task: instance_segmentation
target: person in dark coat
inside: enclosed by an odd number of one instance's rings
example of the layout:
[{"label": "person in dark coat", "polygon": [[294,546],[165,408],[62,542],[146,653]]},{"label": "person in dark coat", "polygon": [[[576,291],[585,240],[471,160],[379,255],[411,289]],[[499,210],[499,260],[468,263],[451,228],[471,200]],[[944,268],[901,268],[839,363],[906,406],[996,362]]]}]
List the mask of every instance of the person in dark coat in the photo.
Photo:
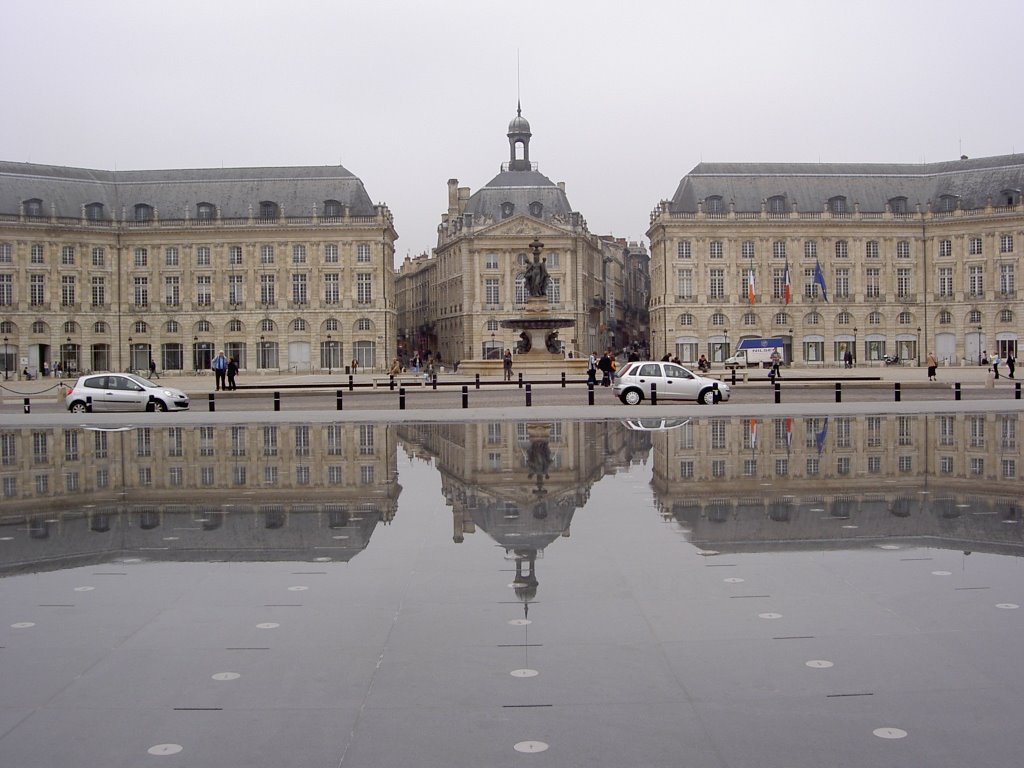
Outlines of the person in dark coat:
[{"label": "person in dark coat", "polygon": [[239,368],[237,359],[234,357],[229,358],[226,370],[227,382],[227,389],[232,391],[237,389],[237,387],[235,379],[238,373]]},{"label": "person in dark coat", "polygon": [[610,386],[613,369],[611,358],[608,352],[606,351],[599,360],[597,365],[598,369],[602,371],[602,386],[606,387]]},{"label": "person in dark coat", "polygon": [[1008,370],[1008,378],[1014,378],[1015,366],[1015,358],[1012,352],[1008,352],[1005,362]]}]

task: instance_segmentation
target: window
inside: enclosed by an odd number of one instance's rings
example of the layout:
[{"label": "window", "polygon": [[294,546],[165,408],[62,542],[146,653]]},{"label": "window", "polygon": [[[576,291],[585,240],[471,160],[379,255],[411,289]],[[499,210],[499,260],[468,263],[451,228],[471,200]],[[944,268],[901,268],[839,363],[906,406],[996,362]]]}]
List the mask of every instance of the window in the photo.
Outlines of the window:
[{"label": "window", "polygon": [[898,297],[903,298],[911,297],[913,290],[911,271],[909,268],[898,268],[896,271],[896,292]]},{"label": "window", "polygon": [[296,331],[306,331],[308,328],[306,321],[302,318],[295,318],[291,324],[291,330]]},{"label": "window", "polygon": [[137,222],[150,222],[153,218],[153,209],[151,205],[139,203],[134,206],[134,220]]},{"label": "window", "polygon": [[66,307],[75,305],[76,297],[76,289],[75,276],[71,275],[65,275],[61,277],[61,304]]},{"label": "window", "polygon": [[773,319],[773,323],[778,326],[787,326],[790,322],[790,316],[785,312],[776,313]]},{"label": "window", "polygon": [[0,306],[13,306],[13,275],[9,274],[0,274]]},{"label": "window", "polygon": [[982,238],[978,237],[970,237],[968,240],[968,251],[969,255],[982,255],[983,251],[983,245]]},{"label": "window", "polygon": [[850,286],[849,276],[850,270],[847,268],[839,268],[835,270],[835,274],[832,291],[835,298],[849,298],[849,284]]},{"label": "window", "polygon": [[205,202],[201,202],[196,204],[196,218],[201,221],[208,221],[214,219],[216,211],[215,207],[213,204]]},{"label": "window", "polygon": [[757,323],[757,318],[756,314],[752,312],[748,312],[743,315],[742,320],[742,324],[746,326],[755,326]]},{"label": "window", "polygon": [[357,320],[356,327],[357,331],[368,331],[372,330],[372,324],[369,318],[361,318]]},{"label": "window", "polygon": [[101,221],[104,217],[104,206],[102,203],[94,202],[86,205],[85,208],[85,216],[88,221]]},{"label": "window", "polygon": [[710,270],[709,281],[709,297],[715,299],[722,299],[725,295],[725,284],[724,269],[716,268]]},{"label": "window", "polygon": [[292,301],[296,304],[306,304],[308,301],[308,287],[307,283],[308,275],[300,273],[292,275]]},{"label": "window", "polygon": [[946,298],[950,298],[954,296],[953,281],[953,268],[949,267],[941,267],[938,271],[938,296]]},{"label": "window", "polygon": [[265,244],[261,246],[260,257],[260,264],[274,264],[274,246],[269,244]]},{"label": "window", "polygon": [[690,326],[694,325],[695,319],[694,315],[690,313],[683,313],[679,318],[679,324],[682,326]]},{"label": "window", "polygon": [[818,253],[817,242],[813,240],[806,240],[804,243],[804,258],[817,258]]},{"label": "window", "polygon": [[880,268],[867,268],[865,271],[865,294],[867,298],[880,298]]},{"label": "window", "polygon": [[137,268],[143,268],[148,266],[148,250],[145,248],[136,248],[134,251],[134,266]]},{"label": "window", "polygon": [[[546,291],[547,298],[551,304],[557,304],[561,302],[561,278],[555,277],[551,277],[549,280]],[[614,297],[610,297],[609,301],[609,305],[612,309],[614,306]]]},{"label": "window", "polygon": [[498,257],[496,253],[486,253],[484,259],[484,268],[489,270],[493,270],[498,269]]},{"label": "window", "polygon": [[837,324],[842,325],[848,325],[852,323],[852,315],[848,312],[844,311],[839,313],[836,320]]},{"label": "window", "polygon": [[785,276],[786,270],[783,268],[777,268],[772,270],[772,298],[778,300],[785,300]]},{"label": "window", "polygon": [[228,276],[228,300],[230,305],[240,305],[243,301],[243,284],[244,279],[242,275],[232,274]]},{"label": "window", "polygon": [[547,253],[547,265],[549,269],[556,268],[560,267],[560,253],[556,251],[552,251]]},{"label": "window", "polygon": [[324,300],[326,304],[338,304],[340,300],[340,277],[338,273],[328,273],[323,275],[324,287]]},{"label": "window", "polygon": [[271,333],[275,331],[275,325],[273,321],[269,319],[265,319],[260,322],[259,329],[261,333]]},{"label": "window", "polygon": [[769,198],[767,202],[767,210],[770,215],[780,215],[786,213],[785,197],[781,195],[776,195]]},{"label": "window", "polygon": [[495,278],[487,278],[484,282],[484,304],[495,305],[499,303],[499,280]]},{"label": "window", "polygon": [[373,299],[372,284],[372,275],[368,273],[356,273],[357,304],[366,304],[371,303]]},{"label": "window", "polygon": [[260,277],[260,302],[265,305],[272,305],[276,304],[275,275],[262,274]]},{"label": "window", "polygon": [[211,262],[211,249],[207,246],[199,246],[196,250],[196,262],[197,266],[210,266]]},{"label": "window", "polygon": [[72,266],[75,262],[75,250],[73,246],[66,245],[62,247],[61,258],[61,265]]},{"label": "window", "polygon": [[[772,242],[772,258],[785,259],[787,255],[786,245],[786,241],[782,240],[777,240]],[[754,256],[751,253],[751,258]],[[753,245],[752,241],[750,245]]]},{"label": "window", "polygon": [[722,327],[726,325],[727,321],[726,317],[723,313],[717,312],[711,316],[710,320],[710,324],[715,327]]},{"label": "window", "polygon": [[980,297],[984,295],[984,284],[983,267],[980,265],[968,265],[968,291],[970,296],[975,297]]},{"label": "window", "polygon": [[343,216],[343,206],[338,200],[325,200],[323,204],[323,216],[326,218],[335,218]]},{"label": "window", "polygon": [[169,267],[175,267],[179,266],[179,249],[176,247],[167,247],[165,250],[165,265]]},{"label": "window", "polygon": [[803,293],[806,298],[817,298],[819,294],[820,286],[815,280],[816,269],[812,268],[804,269],[804,289]]},{"label": "window", "polygon": [[835,258],[844,259],[849,257],[849,245],[847,240],[837,240],[835,244]]},{"label": "window", "polygon": [[693,270],[689,269],[682,269],[677,272],[677,292],[679,300],[685,300],[694,297],[693,282]]},{"label": "window", "polygon": [[503,202],[500,207],[501,209],[502,218],[508,218],[512,216],[514,212],[515,208],[514,204],[510,202]]},{"label": "window", "polygon": [[950,325],[953,321],[953,316],[948,310],[944,310],[939,313],[938,321],[940,325]]},{"label": "window", "polygon": [[827,206],[829,212],[834,215],[839,215],[841,216],[847,214],[847,199],[843,196],[836,196],[829,199]]},{"label": "window", "polygon": [[199,275],[197,278],[197,286],[196,301],[199,306],[208,306],[212,305],[211,287],[212,279],[212,275]]},{"label": "window", "polygon": [[913,318],[910,312],[904,311],[900,312],[897,318],[897,322],[902,325],[911,325],[913,322]]},{"label": "window", "polygon": [[882,316],[878,311],[874,311],[868,314],[867,321],[869,325],[882,325]]},{"label": "window", "polygon": [[229,265],[234,266],[240,266],[242,263],[242,258],[243,252],[241,246],[234,245],[229,247]]},{"label": "window", "polygon": [[896,197],[891,199],[887,202],[891,212],[895,214],[906,214],[908,210],[907,202],[907,198],[903,197]]},{"label": "window", "polygon": [[874,259],[878,259],[880,254],[878,241],[872,240],[868,240],[865,244],[865,258]]},{"label": "window", "polygon": [[369,263],[371,250],[369,244],[365,243],[361,243],[357,245],[356,254],[356,259],[357,263]]},{"label": "window", "polygon": [[539,218],[542,216],[543,210],[543,205],[539,202],[534,201],[529,204],[528,208],[530,215]]},{"label": "window", "polygon": [[691,242],[688,240],[678,241],[677,248],[677,258],[688,259],[692,258]]},{"label": "window", "polygon": [[1014,296],[1016,292],[1015,289],[1015,264],[1011,263],[1000,264],[1000,293],[1005,296]]},{"label": "window", "polygon": [[233,319],[228,322],[227,329],[229,333],[240,333],[244,330],[242,321],[237,319]]},{"label": "window", "polygon": [[939,211],[947,213],[954,211],[957,207],[958,199],[955,195],[942,195],[939,199]]},{"label": "window", "polygon": [[1014,320],[1014,314],[1012,310],[1008,309],[1001,309],[999,315],[999,321],[1005,323],[1012,323]]},{"label": "window", "polygon": [[12,252],[13,254],[12,246],[8,243],[0,243],[0,263],[9,264],[13,262]]},{"label": "window", "polygon": [[722,259],[724,255],[724,250],[722,241],[714,240],[709,243],[709,258],[714,259]]},{"label": "window", "polygon": [[279,218],[279,207],[275,202],[269,201],[261,201],[259,204],[259,219],[265,221],[272,221]]},{"label": "window", "polygon": [[101,247],[94,247],[91,253],[92,267],[105,267],[105,250]]},{"label": "window", "polygon": [[901,240],[896,242],[896,255],[898,259],[907,259],[911,258],[910,242],[906,240]]},{"label": "window", "polygon": [[981,323],[982,318],[982,314],[980,310],[973,310],[968,313],[968,323],[972,324],[976,324]]},{"label": "window", "polygon": [[1014,240],[1013,235],[1006,234],[1000,237],[1000,253],[1012,253],[1014,250]]},{"label": "window", "polygon": [[30,276],[30,306],[41,306],[45,304],[45,287],[46,279],[45,275],[34,274]]},{"label": "window", "polygon": [[144,321],[136,321],[133,325],[133,332],[140,334],[148,333],[148,324]]},{"label": "window", "polygon": [[339,250],[337,244],[330,243],[324,245],[324,263],[339,263]]},{"label": "window", "polygon": [[943,239],[939,241],[939,257],[947,257],[952,256],[952,241],[948,239]]},{"label": "window", "polygon": [[97,334],[103,334],[108,333],[109,329],[106,323],[102,321],[99,321],[94,324],[93,328],[93,332]]},{"label": "window", "polygon": [[805,318],[805,323],[808,325],[819,325],[821,322],[821,316],[818,312],[813,312],[808,314]]},{"label": "window", "polygon": [[754,241],[748,240],[742,242],[741,251],[742,258],[747,259],[753,259],[755,256],[755,245]]},{"label": "window", "polygon": [[40,244],[32,244],[30,251],[30,263],[35,265],[44,263],[44,247]]}]

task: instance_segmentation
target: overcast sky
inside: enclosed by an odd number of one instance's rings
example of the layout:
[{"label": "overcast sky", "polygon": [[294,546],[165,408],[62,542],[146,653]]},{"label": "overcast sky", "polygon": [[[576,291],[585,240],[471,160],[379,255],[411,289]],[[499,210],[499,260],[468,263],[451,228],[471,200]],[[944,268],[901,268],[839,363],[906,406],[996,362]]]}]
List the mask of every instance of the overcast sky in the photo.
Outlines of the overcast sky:
[{"label": "overcast sky", "polygon": [[531,158],[552,181],[564,181],[569,199],[595,233],[642,239],[652,210],[699,161],[918,162],[1024,152],[1021,36],[1024,4],[1018,0],[913,0],[706,2],[683,0],[473,0],[247,0],[159,1],[53,0],[40,4],[2,0],[0,157],[8,160],[107,169],[133,169],[341,164],[362,179],[373,201],[388,203],[396,219],[398,258],[433,249],[450,177],[475,190],[489,181],[508,157],[507,127],[519,97],[532,129]]}]

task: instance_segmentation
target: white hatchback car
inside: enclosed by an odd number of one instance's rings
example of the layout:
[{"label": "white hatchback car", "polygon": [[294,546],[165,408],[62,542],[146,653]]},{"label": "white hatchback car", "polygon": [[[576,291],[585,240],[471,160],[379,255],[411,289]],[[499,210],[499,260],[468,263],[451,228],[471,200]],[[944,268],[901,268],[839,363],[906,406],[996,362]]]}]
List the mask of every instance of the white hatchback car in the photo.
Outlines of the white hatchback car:
[{"label": "white hatchback car", "polygon": [[719,380],[701,376],[679,365],[670,362],[652,361],[629,362],[615,378],[614,392],[624,404],[635,405],[651,397],[651,386],[656,385],[657,399],[673,399],[694,400],[703,404],[712,404],[719,401],[728,401],[731,393],[729,385]]},{"label": "white hatchback car", "polygon": [[73,386],[65,393],[65,404],[72,413],[84,413],[88,411],[90,402],[93,411],[147,411],[151,401],[156,411],[183,410],[189,409],[189,396],[181,390],[156,384],[138,375],[123,373],[97,373],[79,377]]}]

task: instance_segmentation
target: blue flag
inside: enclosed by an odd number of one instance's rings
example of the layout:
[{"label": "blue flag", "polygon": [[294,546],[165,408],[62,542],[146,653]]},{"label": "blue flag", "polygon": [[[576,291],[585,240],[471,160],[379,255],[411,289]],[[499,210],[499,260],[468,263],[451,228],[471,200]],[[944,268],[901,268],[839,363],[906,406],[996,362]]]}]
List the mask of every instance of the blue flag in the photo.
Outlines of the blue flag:
[{"label": "blue flag", "polygon": [[815,439],[818,455],[820,456],[823,451],[827,437],[828,429],[828,417],[825,417],[821,430],[815,434]]},{"label": "blue flag", "polygon": [[814,283],[820,286],[822,296],[826,303],[828,302],[827,291],[824,275],[821,267],[820,262],[816,261],[814,277]]}]

